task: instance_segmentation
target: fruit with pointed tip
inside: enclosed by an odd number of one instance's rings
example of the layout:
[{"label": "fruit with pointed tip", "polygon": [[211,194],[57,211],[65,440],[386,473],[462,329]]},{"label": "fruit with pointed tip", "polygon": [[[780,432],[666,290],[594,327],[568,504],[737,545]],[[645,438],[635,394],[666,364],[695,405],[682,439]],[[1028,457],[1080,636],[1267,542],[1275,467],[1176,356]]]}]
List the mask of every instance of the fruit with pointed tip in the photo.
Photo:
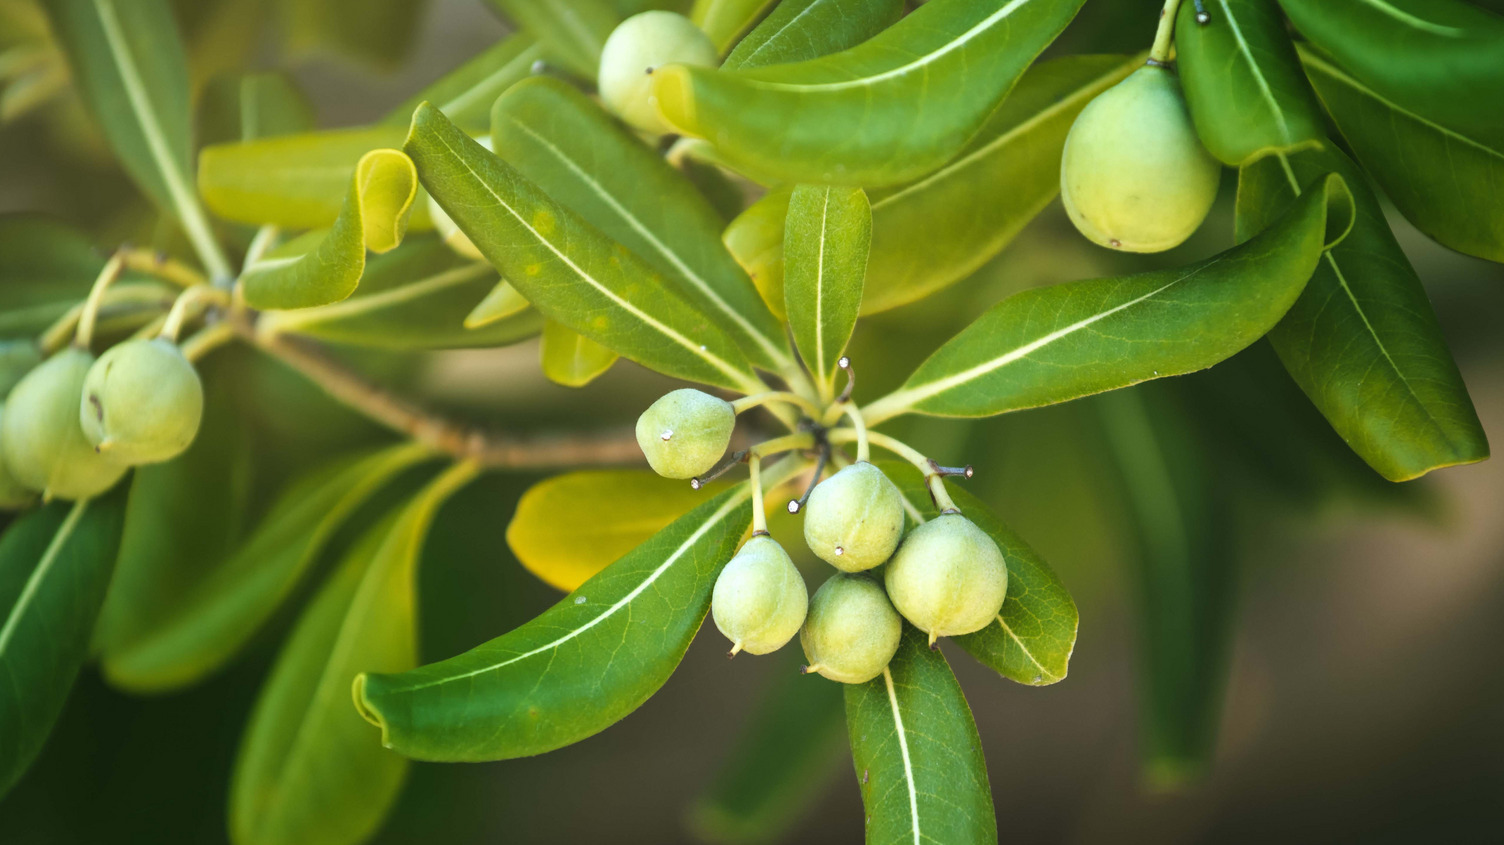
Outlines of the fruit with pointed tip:
[{"label": "fruit with pointed tip", "polygon": [[931,644],[939,637],[963,635],[983,629],[997,618],[1006,597],[1008,576],[1005,559],[994,541],[971,521],[959,513],[945,513],[910,532],[883,572],[887,593],[898,612],[913,625],[929,635]]},{"label": "fruit with pointed tip", "polygon": [[203,387],[196,370],[172,341],[160,338],[128,340],[106,351],[88,371],[77,416],[87,439],[104,454],[118,462],[135,465],[167,461],[186,450],[196,435],[203,417]]},{"label": "fruit with pointed tip", "polygon": [[842,683],[864,683],[880,675],[897,651],[902,632],[902,620],[880,584],[866,573],[838,573],[825,582],[811,599],[807,617],[800,633],[801,644],[809,664],[805,670]]},{"label": "fruit with pointed tip", "polygon": [[864,571],[880,565],[891,557],[902,536],[904,525],[902,495],[896,486],[879,468],[868,462],[862,461],[846,467],[818,484],[810,496],[803,525],[804,537],[811,550],[828,563],[845,572]]},{"label": "fruit with pointed tip", "polygon": [[670,392],[653,403],[639,418],[636,425],[636,438],[653,471],[668,478],[687,479],[702,475],[714,467],[725,452],[735,425],[735,411],[731,404],[719,398],[692,388],[682,388]]},{"label": "fruit with pointed tip", "polygon": [[759,534],[749,540],[720,573],[713,588],[711,611],[716,627],[733,643],[732,655],[742,651],[757,655],[773,652],[787,644],[799,631],[805,619],[809,599],[805,582],[785,550],[770,536]]},{"label": "fruit with pointed tip", "polygon": [[79,499],[93,497],[114,485],[126,473],[127,465],[96,451],[83,432],[79,417],[79,404],[87,374],[95,359],[89,351],[71,346],[52,356],[23,377],[10,393],[0,425],[0,450],[7,470],[21,485],[42,492],[44,499]]},{"label": "fruit with pointed tip", "polygon": [[650,133],[661,134],[673,131],[660,115],[652,87],[652,73],[657,68],[671,63],[708,67],[716,65],[720,57],[711,39],[685,16],[672,12],[655,10],[641,13],[625,19],[609,36],[601,53],[597,88],[606,107],[631,125]]},{"label": "fruit with pointed tip", "polygon": [[1124,251],[1146,253],[1167,250],[1185,241],[1202,223],[1216,198],[1221,166],[1204,148],[1196,133],[1176,74],[1168,68],[1148,64],[1095,98],[1082,111],[1068,133],[1062,158],[1061,193],[1063,203],[1076,229],[1097,244]]}]

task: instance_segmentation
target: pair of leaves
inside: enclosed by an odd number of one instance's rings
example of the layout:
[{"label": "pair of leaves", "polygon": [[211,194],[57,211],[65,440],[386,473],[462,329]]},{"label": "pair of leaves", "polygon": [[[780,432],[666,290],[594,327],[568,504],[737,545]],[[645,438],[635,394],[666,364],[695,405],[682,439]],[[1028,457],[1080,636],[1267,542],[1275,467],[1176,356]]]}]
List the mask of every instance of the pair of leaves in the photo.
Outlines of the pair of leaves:
[{"label": "pair of leaves", "polygon": [[991,0],[932,0],[876,36],[845,51],[806,61],[729,72],[673,64],[654,72],[654,92],[664,118],[679,131],[711,142],[717,156],[756,178],[875,186],[900,182],[930,172],[952,157],[970,140],[1035,56],[1057,36],[1080,8],[1080,0],[1012,0],[1001,5]]},{"label": "pair of leaves", "polygon": [[16,519],[0,541],[0,667],[4,667],[8,682],[0,689],[0,797],[12,787],[35,759],[63,707],[77,673],[88,656],[90,636],[114,568],[125,508],[126,485],[98,499],[73,503],[53,502]]},{"label": "pair of leaves", "polygon": [[862,301],[872,230],[872,212],[867,198],[861,189],[832,186],[799,186],[791,193],[784,242],[784,290],[786,311],[795,341],[823,396],[832,397],[837,364],[854,330]]},{"label": "pair of leaves", "polygon": [[1262,233],[1236,247],[1189,267],[1123,277],[1075,282],[1021,292],[999,303],[924,361],[898,390],[865,409],[869,425],[908,412],[964,417],[985,416],[1061,402],[1159,377],[1182,374],[1212,366],[1257,340],[1278,322],[1300,294],[1325,249],[1338,243],[1353,223],[1352,199],[1339,175],[1329,175],[1308,190]]},{"label": "pair of leaves", "polygon": [[1360,170],[1336,149],[1329,146],[1290,155],[1277,153],[1241,169],[1237,214],[1238,238],[1245,239],[1264,228],[1321,173],[1340,173],[1355,198],[1354,225],[1346,240],[1324,253],[1303,293],[1269,336],[1287,369],[1346,442],[1376,470],[1392,481],[1408,480],[1440,467],[1476,462],[1489,456],[1488,442],[1420,280],[1388,228],[1382,209]]}]

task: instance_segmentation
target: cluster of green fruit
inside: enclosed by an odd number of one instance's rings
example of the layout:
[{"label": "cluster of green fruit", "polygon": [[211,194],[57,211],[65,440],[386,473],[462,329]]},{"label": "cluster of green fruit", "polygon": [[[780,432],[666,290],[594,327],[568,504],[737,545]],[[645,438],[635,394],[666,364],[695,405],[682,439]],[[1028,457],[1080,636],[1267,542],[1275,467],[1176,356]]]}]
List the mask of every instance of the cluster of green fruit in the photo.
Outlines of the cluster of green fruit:
[{"label": "cluster of green fruit", "polygon": [[[809,663],[806,670],[843,683],[863,683],[880,675],[898,649],[903,619],[934,639],[976,632],[992,623],[1003,606],[1008,578],[1004,557],[995,542],[965,516],[951,510],[905,533],[904,495],[879,467],[860,460],[817,482],[804,509],[803,533],[810,550],[839,570],[810,597],[803,579],[785,549],[764,531],[756,531],[720,573],[712,594],[712,614],[718,629],[733,642],[731,653],[765,654],[783,647],[797,632]],[[720,462],[730,442],[737,412],[731,403],[697,390],[680,388],[659,399],[640,416],[635,430],[638,442],[653,469],[667,478],[699,478]],[[882,566],[881,581],[872,573]]]},{"label": "cluster of green fruit", "polygon": [[7,351],[0,389],[7,396],[0,408],[0,507],[22,507],[41,494],[44,500],[91,498],[115,485],[130,467],[169,460],[187,449],[199,429],[203,407],[203,390],[197,371],[171,339],[160,337],[131,339],[112,347],[97,359],[85,345],[73,344],[42,361],[36,345],[28,340]]}]

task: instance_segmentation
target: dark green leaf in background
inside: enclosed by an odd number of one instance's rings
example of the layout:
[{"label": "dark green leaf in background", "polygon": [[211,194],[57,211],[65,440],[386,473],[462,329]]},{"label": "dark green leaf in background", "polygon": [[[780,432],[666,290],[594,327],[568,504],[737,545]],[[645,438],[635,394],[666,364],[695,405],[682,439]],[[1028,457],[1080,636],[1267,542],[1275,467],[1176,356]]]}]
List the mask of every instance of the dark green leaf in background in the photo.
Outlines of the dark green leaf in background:
[{"label": "dark green leaf in background", "polygon": [[738,43],[722,65],[723,70],[739,70],[808,60],[849,48],[868,40],[899,19],[904,7],[902,0],[870,0],[856,4],[840,0],[781,0],[771,13]]},{"label": "dark green leaf in background", "polygon": [[372,68],[390,70],[402,64],[414,46],[427,0],[282,0],[280,9],[290,48],[302,52],[332,52],[355,59]]},{"label": "dark green leaf in background", "polygon": [[198,143],[203,144],[237,142],[309,132],[315,127],[314,107],[294,79],[286,73],[267,72],[228,75],[215,78],[205,88],[198,111]]},{"label": "dark green leaf in background", "polygon": [[39,215],[23,214],[0,215],[0,337],[29,339],[40,333],[86,296],[106,261],[85,236],[69,226]]},{"label": "dark green leaf in background", "polygon": [[531,75],[533,64],[543,57],[543,49],[532,37],[517,32],[503,39],[407,100],[389,113],[383,123],[405,129],[410,123],[417,106],[425,101],[431,102],[459,127],[473,134],[481,134],[489,130],[492,105],[496,98],[517,82]]},{"label": "dark green leaf in background", "polygon": [[784,289],[786,308],[795,342],[824,397],[833,397],[837,364],[856,325],[867,268],[872,231],[872,211],[866,195],[860,188],[801,185],[791,195],[786,223]]},{"label": "dark green leaf in background", "polygon": [[594,81],[597,75],[600,55],[607,39],[621,19],[608,0],[487,0],[487,2],[538,42],[546,51],[548,57],[570,72]]}]

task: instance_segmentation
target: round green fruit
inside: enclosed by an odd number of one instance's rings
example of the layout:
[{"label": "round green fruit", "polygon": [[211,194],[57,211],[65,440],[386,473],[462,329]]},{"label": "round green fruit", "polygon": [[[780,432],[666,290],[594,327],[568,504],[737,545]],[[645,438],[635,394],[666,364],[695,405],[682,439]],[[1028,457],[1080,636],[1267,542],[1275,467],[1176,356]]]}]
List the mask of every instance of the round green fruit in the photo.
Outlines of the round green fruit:
[{"label": "round green fruit", "polygon": [[203,414],[203,387],[197,372],[175,344],[165,338],[126,341],[106,351],[88,371],[78,413],[84,436],[102,453],[120,463],[136,465],[167,461],[185,451],[196,436]]},{"label": "round green fruit", "polygon": [[652,89],[652,73],[657,68],[671,63],[710,67],[718,63],[718,52],[710,38],[685,16],[668,11],[647,11],[626,19],[609,35],[601,54],[598,78],[598,87],[602,101],[609,109],[631,125],[648,132],[662,134],[672,131],[660,115]]},{"label": "round green fruit", "polygon": [[753,654],[767,654],[784,646],[798,633],[805,619],[809,599],[806,584],[786,551],[768,535],[757,535],[750,539],[725,567],[714,585],[711,610],[716,627],[733,643],[732,654],[744,651]]},{"label": "round green fruit", "polygon": [[1008,576],[1005,560],[995,542],[972,522],[957,512],[941,515],[911,531],[883,573],[888,595],[895,607],[911,624],[930,635],[931,643],[938,637],[969,634],[986,627],[996,619],[1006,596]]},{"label": "round green fruit", "polygon": [[806,670],[843,683],[864,683],[878,676],[896,653],[902,633],[902,620],[879,583],[865,573],[849,574],[841,573],[827,580],[811,599],[806,620],[800,634],[801,644],[809,664]]},{"label": "round green fruit", "polygon": [[665,477],[677,479],[689,479],[703,474],[715,466],[725,452],[735,425],[735,411],[731,404],[719,398],[695,389],[683,388],[668,393],[651,405],[639,418],[636,425],[636,438],[653,471]]},{"label": "round green fruit", "polygon": [[93,497],[114,485],[126,473],[127,465],[97,452],[84,435],[79,418],[79,404],[87,374],[95,359],[88,351],[71,347],[52,356],[27,374],[11,391],[0,424],[0,449],[6,467],[15,480],[31,489],[41,491],[45,499],[77,499]]},{"label": "round green fruit", "polygon": [[1167,68],[1149,64],[1095,98],[1079,115],[1070,130],[1064,148],[1061,173],[1062,199],[1070,218],[1080,232],[1097,244],[1124,251],[1145,253],[1167,250],[1185,241],[1202,223],[1216,198],[1221,166],[1205,149],[1196,134],[1177,76]]},{"label": "round green fruit", "polygon": [[[0,510],[14,510],[25,506],[35,499],[35,491],[22,484],[14,478],[6,467],[4,461],[0,459]],[[0,431],[3,431],[4,417],[4,408],[0,405]],[[0,447],[0,454],[3,454],[3,447]]]},{"label": "round green fruit", "polygon": [[902,495],[894,483],[876,466],[864,461],[844,468],[815,486],[808,503],[803,527],[806,543],[818,556],[840,570],[851,572],[868,570],[888,560],[898,546],[904,527]]}]

